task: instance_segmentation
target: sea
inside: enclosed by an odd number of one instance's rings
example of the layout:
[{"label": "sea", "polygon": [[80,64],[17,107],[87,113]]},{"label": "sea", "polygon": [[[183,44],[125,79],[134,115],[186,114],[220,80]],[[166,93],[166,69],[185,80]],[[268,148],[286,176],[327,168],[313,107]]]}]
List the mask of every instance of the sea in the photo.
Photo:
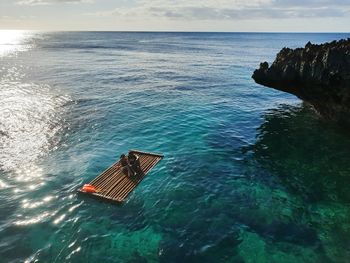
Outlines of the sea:
[{"label": "sea", "polygon": [[[350,136],[348,131],[318,117],[310,107],[294,96],[256,84],[250,76],[262,61],[273,62],[277,52],[284,47],[303,47],[307,42],[320,43],[350,37],[350,34],[316,33],[193,33],[171,32],[51,32],[2,30],[0,34],[0,263],[28,262],[134,262],[211,262],[279,263],[288,262],[350,262]],[[112,164],[131,148],[164,154],[164,158],[147,176],[122,204],[116,205],[77,194],[77,190]]]}]

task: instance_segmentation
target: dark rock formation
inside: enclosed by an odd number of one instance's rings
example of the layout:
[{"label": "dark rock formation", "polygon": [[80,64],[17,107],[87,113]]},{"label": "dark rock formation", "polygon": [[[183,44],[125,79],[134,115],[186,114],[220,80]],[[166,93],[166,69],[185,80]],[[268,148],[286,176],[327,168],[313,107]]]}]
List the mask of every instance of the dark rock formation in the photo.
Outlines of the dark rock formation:
[{"label": "dark rock formation", "polygon": [[276,59],[270,67],[267,62],[261,63],[260,68],[255,71],[252,77],[256,82],[265,86],[290,93],[311,104],[319,114],[326,118],[344,123],[350,124],[350,37],[346,40],[335,41],[319,45],[311,44],[309,41],[304,48],[291,49],[287,48],[283,48],[277,55]]}]

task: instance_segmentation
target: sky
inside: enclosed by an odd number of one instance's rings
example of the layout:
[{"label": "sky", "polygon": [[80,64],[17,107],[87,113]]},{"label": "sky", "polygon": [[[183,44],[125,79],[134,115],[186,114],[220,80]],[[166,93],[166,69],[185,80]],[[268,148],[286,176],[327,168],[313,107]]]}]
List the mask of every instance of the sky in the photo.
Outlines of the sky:
[{"label": "sky", "polygon": [[240,0],[112,0],[0,0],[0,29],[47,30],[96,30],[119,31],[185,31],[270,32],[349,32],[350,18],[350,0],[252,0],[248,1]]}]

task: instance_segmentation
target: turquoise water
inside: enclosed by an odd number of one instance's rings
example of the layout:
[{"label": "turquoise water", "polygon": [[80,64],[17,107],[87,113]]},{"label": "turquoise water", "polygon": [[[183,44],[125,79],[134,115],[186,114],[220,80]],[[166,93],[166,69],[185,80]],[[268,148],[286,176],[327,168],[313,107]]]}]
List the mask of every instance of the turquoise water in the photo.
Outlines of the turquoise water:
[{"label": "turquoise water", "polygon": [[[1,32],[0,55],[0,262],[327,262],[347,262],[350,257],[350,138],[347,132],[321,120],[305,105],[293,96],[259,86],[251,78],[252,71],[264,60],[272,61],[282,46],[299,47],[310,41],[317,43],[346,37],[350,34],[145,33],[73,32],[69,33]],[[118,206],[77,195],[76,190],[83,184],[91,180],[117,159],[120,154],[132,148],[162,153],[166,156],[152,171],[122,205]]]}]

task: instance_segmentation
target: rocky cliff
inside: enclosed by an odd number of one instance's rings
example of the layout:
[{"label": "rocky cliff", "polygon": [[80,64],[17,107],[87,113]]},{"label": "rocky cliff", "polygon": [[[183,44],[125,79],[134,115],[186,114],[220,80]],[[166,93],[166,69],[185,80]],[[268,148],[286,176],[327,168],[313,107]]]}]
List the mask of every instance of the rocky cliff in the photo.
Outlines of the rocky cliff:
[{"label": "rocky cliff", "polygon": [[252,78],[259,84],[296,95],[301,99],[311,104],[319,114],[325,118],[344,123],[350,124],[350,38],[346,40],[335,41],[319,45],[307,43],[305,47],[296,49],[284,48],[278,53],[276,58],[270,67],[267,62],[261,63],[259,69],[255,70]]}]

